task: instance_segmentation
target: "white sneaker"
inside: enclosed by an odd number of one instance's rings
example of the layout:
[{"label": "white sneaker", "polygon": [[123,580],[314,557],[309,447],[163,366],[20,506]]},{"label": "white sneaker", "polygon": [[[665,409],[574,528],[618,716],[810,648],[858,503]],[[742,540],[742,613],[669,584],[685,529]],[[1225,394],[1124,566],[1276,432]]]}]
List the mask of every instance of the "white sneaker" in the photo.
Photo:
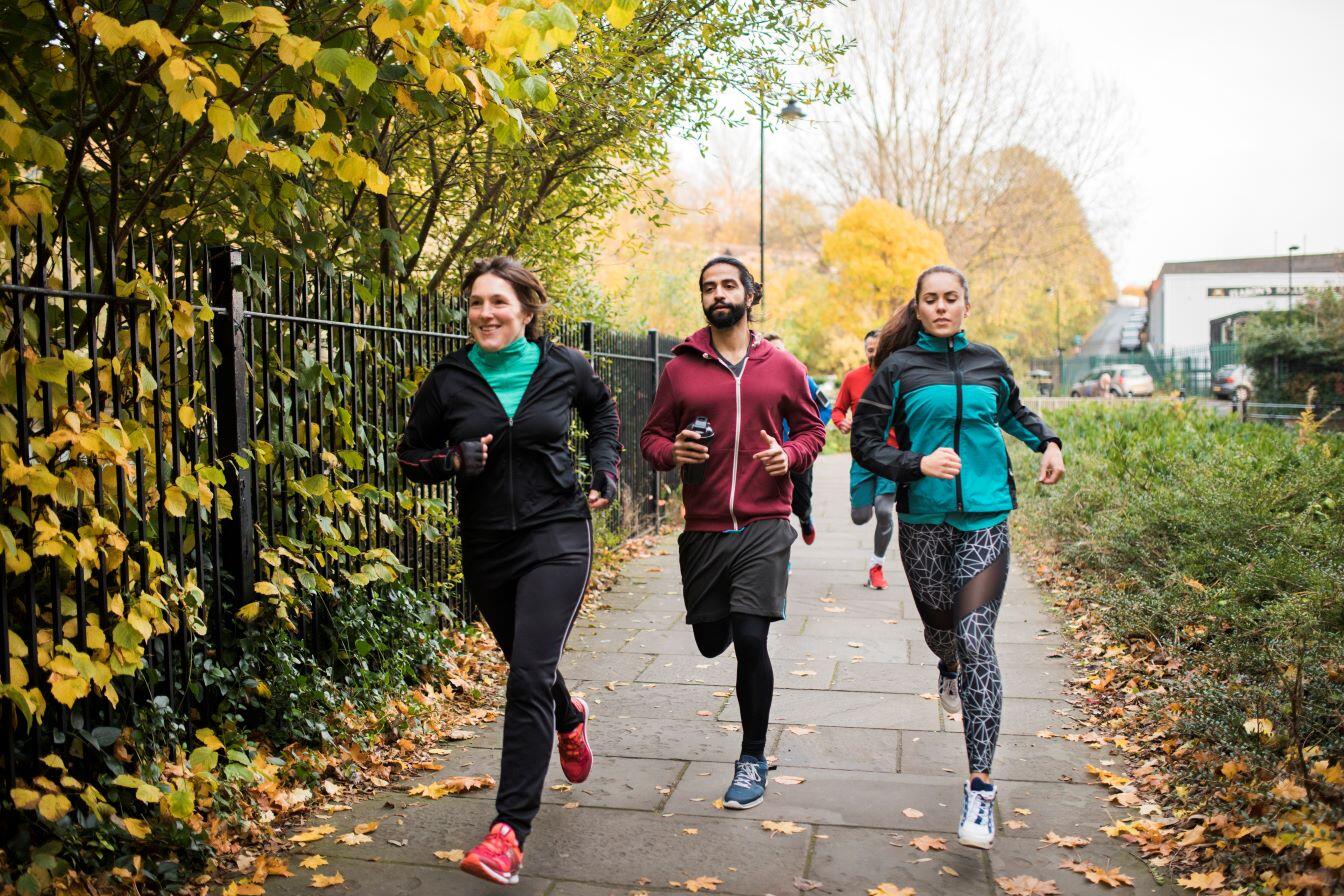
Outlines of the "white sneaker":
[{"label": "white sneaker", "polygon": [[950,677],[944,675],[942,662],[938,666],[938,695],[940,704],[944,712],[950,715],[961,712],[961,702],[958,691],[957,678],[955,674]]},{"label": "white sneaker", "polygon": [[964,786],[964,797],[963,810],[958,830],[958,840],[962,845],[982,849],[992,848],[995,834],[995,826],[993,810],[997,790],[972,790],[969,780]]}]

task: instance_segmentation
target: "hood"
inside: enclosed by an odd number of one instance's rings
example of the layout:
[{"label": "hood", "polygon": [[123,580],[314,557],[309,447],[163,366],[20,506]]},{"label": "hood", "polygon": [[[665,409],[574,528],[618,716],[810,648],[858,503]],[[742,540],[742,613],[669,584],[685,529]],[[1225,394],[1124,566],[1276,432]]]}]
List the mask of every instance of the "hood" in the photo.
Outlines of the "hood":
[{"label": "hood", "polygon": [[[715,352],[712,342],[711,327],[706,326],[696,331],[672,348],[672,354],[697,354],[713,357]],[[774,346],[768,342],[757,332],[753,330],[750,333],[751,340],[747,358],[758,359],[766,357],[775,351]]]}]

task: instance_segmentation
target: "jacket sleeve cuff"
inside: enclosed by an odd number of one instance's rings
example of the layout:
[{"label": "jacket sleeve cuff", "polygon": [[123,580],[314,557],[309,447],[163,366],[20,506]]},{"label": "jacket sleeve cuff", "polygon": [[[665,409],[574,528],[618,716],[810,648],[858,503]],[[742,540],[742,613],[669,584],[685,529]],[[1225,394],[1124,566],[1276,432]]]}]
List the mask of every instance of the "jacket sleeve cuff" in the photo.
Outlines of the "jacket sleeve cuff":
[{"label": "jacket sleeve cuff", "polygon": [[1037,448],[1035,449],[1037,453],[1044,453],[1048,445],[1054,443],[1052,444],[1058,445],[1062,452],[1062,440],[1057,436],[1052,435],[1042,440]]}]

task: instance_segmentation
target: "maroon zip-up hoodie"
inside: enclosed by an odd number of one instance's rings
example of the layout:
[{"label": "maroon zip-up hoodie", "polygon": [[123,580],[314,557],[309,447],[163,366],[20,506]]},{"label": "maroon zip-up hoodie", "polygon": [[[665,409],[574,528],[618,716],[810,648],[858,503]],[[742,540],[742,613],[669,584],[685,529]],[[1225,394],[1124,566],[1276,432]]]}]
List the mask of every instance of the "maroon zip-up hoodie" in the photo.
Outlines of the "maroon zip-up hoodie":
[{"label": "maroon zip-up hoodie", "polygon": [[[825,443],[825,433],[801,363],[752,332],[750,347],[740,378],[735,375],[713,349],[708,326],[673,348],[673,356],[663,369],[648,421],[640,434],[641,452],[657,470],[672,470],[675,436],[700,416],[708,417],[714,431],[702,484],[682,484],[687,531],[722,531],[738,529],[758,520],[789,518],[793,486],[789,476],[771,477],[754,454],[769,447],[762,430],[784,445],[793,472],[810,468]],[[789,441],[783,443],[781,422],[789,423]]]}]

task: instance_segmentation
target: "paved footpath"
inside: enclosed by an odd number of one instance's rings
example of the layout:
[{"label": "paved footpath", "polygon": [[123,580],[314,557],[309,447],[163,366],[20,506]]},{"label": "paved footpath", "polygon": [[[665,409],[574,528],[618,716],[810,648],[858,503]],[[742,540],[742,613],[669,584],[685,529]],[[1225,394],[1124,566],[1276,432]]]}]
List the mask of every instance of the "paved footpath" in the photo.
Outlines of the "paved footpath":
[{"label": "paved footpath", "polygon": [[[787,619],[773,627],[771,646],[777,680],[767,752],[779,760],[774,775],[804,779],[798,784],[771,783],[763,805],[738,813],[713,806],[729,782],[740,739],[732,654],[711,660],[699,656],[684,621],[673,538],[664,543],[665,553],[630,562],[615,590],[603,596],[610,607],[576,626],[561,670],[592,705],[592,742],[597,758],[591,779],[567,792],[555,761],[515,893],[554,896],[688,892],[669,884],[710,876],[721,894],[795,896],[797,877],[822,883],[824,894],[863,894],[884,881],[927,894],[995,894],[995,877],[1026,875],[1057,882],[1060,894],[1111,892],[1058,864],[1064,858],[1088,861],[1132,875],[1135,895],[1161,892],[1144,864],[1097,828],[1122,815],[1084,770],[1114,758],[1083,743],[1036,736],[1042,729],[1066,733],[1071,707],[1060,686],[1069,673],[1057,625],[1035,590],[1016,572],[1010,580],[996,635],[1005,681],[1004,722],[995,770],[999,788],[997,845],[989,852],[960,847],[955,838],[966,761],[959,724],[926,695],[936,689],[936,672],[893,545],[886,560],[891,588],[877,593],[862,587],[873,526],[855,527],[848,518],[847,457],[827,455],[816,468],[818,540],[811,547],[795,542]],[[380,821],[372,843],[343,847],[329,838],[303,848],[329,859],[319,873],[341,872],[347,884],[327,892],[472,894],[500,892],[433,854],[475,845],[492,818],[493,790],[431,800],[405,794],[408,787],[458,774],[498,773],[499,723],[472,740],[450,744],[443,771],[404,783],[329,820],[342,834],[361,822]],[[297,855],[289,863],[296,877],[266,881],[269,894],[312,892]],[[1042,843],[1047,832],[1092,838],[1091,844],[1071,851]],[[946,849],[921,852],[911,842],[923,836],[946,839]],[[800,832],[772,834],[761,826],[766,820],[795,822]]]}]

